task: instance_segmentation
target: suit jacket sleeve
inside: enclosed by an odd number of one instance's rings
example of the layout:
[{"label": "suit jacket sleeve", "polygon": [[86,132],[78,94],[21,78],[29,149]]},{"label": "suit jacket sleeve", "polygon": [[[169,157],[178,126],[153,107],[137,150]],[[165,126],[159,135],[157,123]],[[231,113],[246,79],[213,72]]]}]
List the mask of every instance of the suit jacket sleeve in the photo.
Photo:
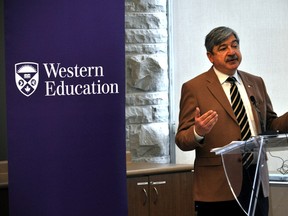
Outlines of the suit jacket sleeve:
[{"label": "suit jacket sleeve", "polygon": [[182,84],[181,97],[180,104],[179,121],[178,132],[177,132],[175,141],[179,148],[184,151],[194,150],[197,147],[201,145],[200,143],[196,141],[194,133],[195,110],[197,106],[197,102],[196,97],[193,93],[194,92],[192,88],[192,86],[187,83]]}]

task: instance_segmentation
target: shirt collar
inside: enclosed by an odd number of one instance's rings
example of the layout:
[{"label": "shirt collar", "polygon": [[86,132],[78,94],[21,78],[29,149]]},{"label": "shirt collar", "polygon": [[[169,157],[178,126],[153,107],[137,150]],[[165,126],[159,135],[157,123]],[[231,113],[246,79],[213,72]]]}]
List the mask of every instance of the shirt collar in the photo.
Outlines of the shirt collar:
[{"label": "shirt collar", "polygon": [[[215,70],[216,75],[218,78],[221,84],[221,85],[226,82],[226,81],[229,76],[226,74],[221,72],[214,67],[213,66],[214,72]],[[241,84],[241,80],[237,72],[237,69],[233,76],[234,78],[235,76],[236,81]]]}]

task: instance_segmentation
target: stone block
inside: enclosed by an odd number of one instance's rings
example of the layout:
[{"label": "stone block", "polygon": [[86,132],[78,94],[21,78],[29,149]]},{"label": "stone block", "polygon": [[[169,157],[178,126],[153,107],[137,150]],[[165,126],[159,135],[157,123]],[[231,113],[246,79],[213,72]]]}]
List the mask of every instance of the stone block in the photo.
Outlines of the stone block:
[{"label": "stone block", "polygon": [[166,29],[167,27],[167,21],[166,14],[160,13],[147,14],[129,13],[125,15],[125,28],[128,29]]},{"label": "stone block", "polygon": [[167,43],[168,41],[167,29],[126,29],[125,32],[125,40],[126,44],[143,43]]},{"label": "stone block", "polygon": [[125,3],[125,11],[128,12],[166,12],[167,9],[166,0],[126,0]]},{"label": "stone block", "polygon": [[126,64],[127,64],[126,68],[127,76],[126,81],[129,86],[143,91],[168,91],[168,74],[167,69],[168,71],[167,59],[165,55],[153,55],[149,56],[134,56],[128,59]]}]

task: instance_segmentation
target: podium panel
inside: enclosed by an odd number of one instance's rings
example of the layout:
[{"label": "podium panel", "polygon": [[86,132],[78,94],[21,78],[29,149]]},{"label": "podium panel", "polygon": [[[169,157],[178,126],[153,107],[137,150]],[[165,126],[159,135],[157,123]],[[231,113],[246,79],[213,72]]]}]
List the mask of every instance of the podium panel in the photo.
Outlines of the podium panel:
[{"label": "podium panel", "polygon": [[[253,216],[256,208],[257,201],[259,190],[261,184],[265,179],[267,174],[267,158],[266,151],[277,151],[281,150],[288,149],[288,134],[277,134],[275,135],[264,135],[252,137],[246,141],[234,141],[223,147],[212,149],[211,152],[213,152],[217,155],[221,155],[223,165],[228,184],[235,199],[245,214],[249,216]],[[253,153],[253,161],[249,169],[242,168],[242,175],[235,175],[235,161],[237,158],[241,158],[244,153]],[[242,178],[246,178],[247,184],[242,185],[243,188],[239,188],[239,181],[242,181]]]}]

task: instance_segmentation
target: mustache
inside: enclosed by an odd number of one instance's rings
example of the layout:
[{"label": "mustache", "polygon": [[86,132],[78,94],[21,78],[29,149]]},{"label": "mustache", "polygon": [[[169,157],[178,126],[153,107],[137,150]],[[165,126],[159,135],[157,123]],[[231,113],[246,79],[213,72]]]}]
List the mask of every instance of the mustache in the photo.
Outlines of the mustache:
[{"label": "mustache", "polygon": [[226,58],[226,62],[237,60],[238,60],[238,56],[236,55],[231,55],[233,56],[229,56]]}]

